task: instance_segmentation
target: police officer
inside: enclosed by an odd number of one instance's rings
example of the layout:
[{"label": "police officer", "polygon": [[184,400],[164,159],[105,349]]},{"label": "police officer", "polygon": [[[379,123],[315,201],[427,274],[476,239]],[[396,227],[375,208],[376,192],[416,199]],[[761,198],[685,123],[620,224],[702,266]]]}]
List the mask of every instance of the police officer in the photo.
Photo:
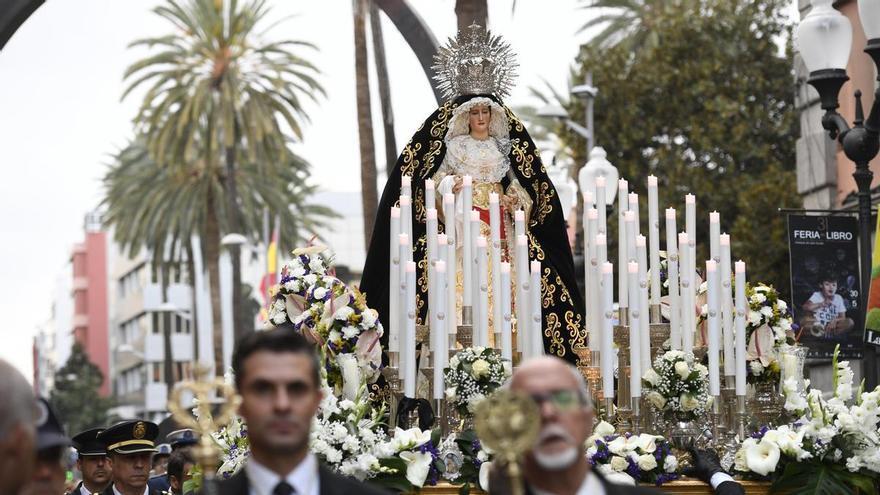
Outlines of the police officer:
[{"label": "police officer", "polygon": [[73,443],[78,455],[77,468],[82,474],[82,480],[75,489],[66,495],[90,495],[100,493],[106,489],[112,480],[112,471],[107,455],[106,446],[96,438],[103,428],[93,428],[81,432],[73,437]]},{"label": "police officer", "polygon": [[65,492],[66,468],[64,464],[64,458],[71,443],[70,439],[66,436],[58,419],[48,402],[44,398],[39,398],[37,403],[39,412],[37,419],[37,454],[35,467],[30,482],[26,484],[18,494],[23,495],[55,495]]},{"label": "police officer", "polygon": [[[169,456],[172,452],[182,451],[190,451],[194,445],[198,443],[198,437],[193,429],[185,428],[171,432],[166,435],[166,440],[170,446]],[[149,481],[150,488],[161,492],[167,492],[171,488],[169,475],[165,472],[151,477]]]},{"label": "police officer", "polygon": [[150,421],[131,420],[118,423],[99,433],[96,438],[104,444],[110,460],[113,473],[113,483],[105,489],[102,495],[161,495],[158,491],[150,489],[147,485],[152,456],[156,451],[155,441],[158,434],[158,426]]}]

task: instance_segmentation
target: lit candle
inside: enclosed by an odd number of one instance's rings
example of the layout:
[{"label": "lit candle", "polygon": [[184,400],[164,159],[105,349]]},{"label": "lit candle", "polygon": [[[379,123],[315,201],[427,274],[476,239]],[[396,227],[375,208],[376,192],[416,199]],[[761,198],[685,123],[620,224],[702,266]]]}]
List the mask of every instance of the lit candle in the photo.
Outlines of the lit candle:
[{"label": "lit candle", "polygon": [[[412,236],[412,206],[411,197],[407,195],[402,195],[399,200],[401,215],[401,223],[400,232],[407,235],[411,240]],[[401,258],[402,262],[408,261],[412,261],[412,250],[406,254],[405,258]]]},{"label": "lit candle", "polygon": [[600,345],[601,321],[598,316],[601,299],[599,292],[599,276],[596,255],[595,238],[597,231],[598,211],[594,208],[585,209],[585,230],[584,234],[585,250],[585,297],[587,316],[587,325],[589,333],[589,348],[593,351],[599,351]]},{"label": "lit candle", "polygon": [[[602,344],[600,353],[603,390],[603,395],[606,399],[614,397],[614,379],[613,328],[613,267],[612,263],[604,262],[601,269],[602,275],[602,319],[603,323],[602,338]],[[603,239],[604,244],[604,235],[602,235]]]},{"label": "lit candle", "polygon": [[735,393],[739,396],[746,396],[746,316],[749,309],[746,302],[746,264],[742,261],[735,262],[735,284],[736,310],[735,327],[736,333],[735,344],[736,348],[735,357],[736,362],[735,373]]},{"label": "lit candle", "polygon": [[709,394],[713,396],[720,396],[719,357],[720,340],[719,309],[719,284],[717,264],[714,260],[706,260],[706,268],[708,287],[708,360],[709,382]]},{"label": "lit candle", "polygon": [[498,349],[501,330],[502,308],[500,297],[501,285],[500,274],[501,252],[501,222],[499,200],[498,193],[490,192],[489,197],[490,233],[491,239],[490,253],[491,269],[492,311],[492,325],[495,336],[495,347]]},{"label": "lit candle", "polygon": [[483,236],[477,236],[477,268],[479,287],[478,297],[479,299],[479,311],[478,315],[479,329],[479,335],[480,339],[477,345],[489,347],[489,329],[488,318],[489,292],[487,248],[487,239]]},{"label": "lit candle", "polygon": [[[463,286],[462,297],[464,310],[462,312],[467,313],[473,305],[473,276],[472,272],[473,268],[473,255],[472,250],[474,241],[471,237],[471,231],[469,225],[469,213],[472,209],[472,177],[469,175],[464,175],[462,182],[462,186],[461,193],[463,218],[462,247]],[[467,325],[472,324],[472,313],[471,320],[462,322]]]},{"label": "lit candle", "polygon": [[436,280],[435,287],[437,291],[434,301],[437,310],[433,312],[434,321],[431,330],[431,351],[433,355],[433,399],[441,399],[445,397],[445,386],[443,370],[447,365],[448,355],[448,341],[446,325],[446,298],[447,272],[445,260],[438,260],[433,267]]},{"label": "lit candle", "polygon": [[517,330],[516,334],[517,348],[524,358],[529,356],[528,347],[530,342],[527,336],[530,325],[531,316],[529,312],[529,282],[530,278],[529,269],[527,247],[527,239],[525,235],[517,235],[516,240],[515,258],[516,294],[514,303],[514,307],[516,314]]},{"label": "lit candle", "polygon": [[604,176],[597,176],[595,180],[596,200],[596,207],[598,211],[598,233],[607,234],[607,229],[606,208],[607,204],[606,197],[606,180]]},{"label": "lit candle", "polygon": [[531,338],[530,351],[533,357],[544,355],[543,331],[542,298],[541,269],[540,261],[532,261],[530,266],[531,270],[530,277],[530,307],[533,326],[530,333]]},{"label": "lit candle", "polygon": [[716,211],[714,211],[709,213],[710,239],[710,259],[720,264],[720,214]]},{"label": "lit candle", "polygon": [[[658,198],[658,182],[656,176],[652,175],[648,177],[648,214],[649,218],[648,225],[649,240],[650,270],[651,275],[650,284],[650,302],[651,306],[659,306],[661,297],[660,264],[660,257],[659,253],[660,243],[660,232]],[[659,320],[654,323],[661,323]]]},{"label": "lit candle", "polygon": [[720,298],[721,324],[723,341],[724,373],[725,377],[731,377],[735,375],[735,363],[734,338],[731,275],[731,266],[730,237],[727,233],[719,235],[720,253]]},{"label": "lit candle", "polygon": [[648,291],[647,260],[647,253],[646,240],[645,236],[640,234],[636,240],[636,245],[638,264],[639,307],[641,315],[639,322],[640,346],[640,356],[641,360],[640,369],[640,376],[644,374],[651,366],[650,326],[649,315],[649,298]]},{"label": "lit candle", "polygon": [[497,297],[500,301],[502,317],[500,322],[501,332],[501,355],[504,360],[512,361],[511,309],[510,263],[503,261],[500,265],[500,297]]},{"label": "lit candle", "polygon": [[639,302],[638,272],[639,268],[637,262],[629,262],[627,275],[630,305],[630,333],[629,337],[630,353],[630,389],[632,398],[641,397],[641,378],[640,333],[639,329],[641,314]]},{"label": "lit candle", "polygon": [[[389,252],[391,263],[390,262],[389,285],[389,319],[388,323],[389,329],[388,347],[389,352],[399,352],[400,324],[398,316],[400,314],[399,303],[400,299],[396,290],[400,284],[400,247],[399,243],[400,229],[400,207],[391,207],[390,218],[390,233]],[[398,363],[391,363],[390,366],[398,366]]]},{"label": "lit candle", "polygon": [[425,209],[436,208],[435,191],[435,182],[431,179],[427,179],[424,181],[425,191]]},{"label": "lit candle", "polygon": [[406,296],[404,300],[406,309],[405,318],[406,323],[405,330],[405,345],[402,345],[401,358],[405,362],[404,385],[404,394],[406,397],[415,398],[416,382],[416,334],[415,330],[416,326],[416,262],[408,261],[405,265],[405,275],[406,281],[405,286]]},{"label": "lit candle", "polygon": [[[618,184],[618,218],[619,222],[618,229],[618,303],[622,319],[628,305],[628,292],[627,284],[628,280],[627,271],[627,264],[630,259],[628,252],[626,217],[626,213],[629,207],[628,198],[628,182],[624,179],[619,179]],[[626,323],[622,320],[621,324]]]},{"label": "lit candle", "polygon": [[681,318],[679,288],[679,254],[677,244],[676,213],[675,209],[669,208],[665,210],[666,222],[667,275],[667,283],[669,295],[670,344],[672,349],[680,350],[682,348],[681,335]]},{"label": "lit candle", "polygon": [[695,305],[694,278],[695,272],[687,268],[690,264],[690,250],[688,246],[689,239],[687,233],[679,233],[680,279],[681,303],[682,350],[687,353],[693,352],[695,326],[695,318],[694,309]]}]

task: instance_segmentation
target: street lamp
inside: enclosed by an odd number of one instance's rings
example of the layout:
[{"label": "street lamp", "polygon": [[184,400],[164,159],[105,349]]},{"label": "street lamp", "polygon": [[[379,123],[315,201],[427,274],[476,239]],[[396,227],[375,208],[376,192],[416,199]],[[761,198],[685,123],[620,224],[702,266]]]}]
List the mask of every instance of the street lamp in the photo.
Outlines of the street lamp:
[{"label": "street lamp", "polygon": [[[880,148],[880,88],[876,91],[869,117],[865,121],[861,98],[861,90],[855,91],[855,118],[852,128],[837,111],[839,90],[849,78],[846,73],[852,41],[852,27],[848,19],[832,6],[833,0],[813,0],[811,10],[798,26],[797,33],[798,48],[810,75],[808,81],[819,93],[821,106],[825,113],[822,118],[822,125],[832,139],[836,139],[840,142],[847,157],[855,163],[856,169],[853,175],[858,187],[861,263],[861,296],[862,312],[866,311],[867,296],[871,270],[871,204],[870,189],[873,176],[868,163],[877,155]],[[875,65],[880,66],[880,2],[863,0],[858,3],[859,12],[868,42],[864,51],[874,60]]]},{"label": "street lamp", "polygon": [[[578,183],[582,194],[588,191],[591,192],[593,198],[596,198],[595,189],[595,181],[597,177],[605,177],[606,183],[606,203],[605,207],[612,206],[615,200],[617,192],[616,184],[619,178],[619,173],[616,167],[607,160],[607,153],[600,145],[591,150],[589,159],[579,172],[578,177]],[[597,208],[601,205],[596,205]]]}]

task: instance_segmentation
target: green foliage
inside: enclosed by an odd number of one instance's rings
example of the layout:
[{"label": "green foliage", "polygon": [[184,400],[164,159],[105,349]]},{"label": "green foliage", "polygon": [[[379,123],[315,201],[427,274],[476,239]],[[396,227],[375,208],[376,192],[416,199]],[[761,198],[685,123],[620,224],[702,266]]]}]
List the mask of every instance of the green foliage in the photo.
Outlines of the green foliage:
[{"label": "green foliage", "polygon": [[590,43],[597,47],[604,48],[618,46],[626,50],[633,52],[649,47],[657,47],[663,42],[662,37],[663,30],[655,28],[669,15],[699,3],[699,0],[582,0],[586,4],[582,8],[593,11],[597,14],[581,27],[580,31],[595,28],[601,28],[597,34],[592,37]]},{"label": "green foliage", "polygon": [[[770,283],[785,293],[789,287],[787,244],[784,218],[776,209],[799,205],[795,177],[796,110],[793,103],[794,81],[790,50],[780,54],[779,40],[789,43],[790,28],[781,10],[790,3],[784,0],[697,0],[672,2],[652,15],[650,29],[656,33],[657,44],[644,44],[634,53],[626,43],[600,48],[596,43],[583,46],[576,62],[575,81],[583,81],[587,71],[592,71],[594,84],[599,90],[595,103],[596,143],[608,150],[608,157],[636,192],[646,196],[646,177],[652,173],[659,178],[661,208],[674,207],[679,211],[677,227],[684,231],[684,195],[689,192],[697,195],[698,217],[697,233],[706,240],[709,211],[721,211],[722,231],[731,232],[734,259],[741,258],[749,262],[749,279]],[[576,164],[585,162],[583,138],[558,126]],[[583,101],[574,98],[567,106],[570,115],[584,115]],[[609,222],[609,253],[616,249],[616,222]],[[708,259],[708,241],[699,246],[698,260]],[[647,214],[641,217],[644,230]]]},{"label": "green foliage", "polygon": [[55,378],[55,386],[49,398],[51,404],[69,435],[73,435],[90,428],[108,426],[108,411],[113,405],[112,398],[99,397],[99,390],[104,380],[104,376],[99,368],[91,362],[79,342],[75,342],[66,364],[56,371]]},{"label": "green foliage", "polygon": [[783,472],[770,488],[770,493],[795,493],[805,495],[849,495],[877,493],[876,476],[871,476],[861,473],[853,473],[848,471],[844,465],[813,462],[793,462],[787,464]]}]

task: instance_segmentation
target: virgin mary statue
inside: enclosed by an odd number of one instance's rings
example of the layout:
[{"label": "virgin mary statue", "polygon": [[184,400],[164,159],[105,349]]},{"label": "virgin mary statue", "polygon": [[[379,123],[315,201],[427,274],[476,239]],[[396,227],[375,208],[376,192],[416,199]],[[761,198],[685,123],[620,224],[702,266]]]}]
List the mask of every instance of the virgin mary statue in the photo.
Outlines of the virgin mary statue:
[{"label": "virgin mary statue", "polygon": [[[516,66],[509,45],[478,26],[472,24],[467,33],[461,33],[438,53],[436,66],[438,86],[447,101],[430,115],[407,144],[390,173],[380,203],[360,286],[370,307],[378,310],[381,322],[388,322],[389,294],[388,286],[390,209],[395,206],[401,193],[401,176],[411,176],[414,260],[418,266],[417,302],[419,323],[427,322],[426,243],[426,214],[424,179],[433,179],[438,186],[438,202],[446,192],[460,192],[463,176],[470,175],[473,181],[473,208],[480,212],[484,231],[488,232],[488,199],[491,192],[499,194],[502,210],[502,259],[512,259],[513,242],[503,242],[513,236],[513,214],[518,208],[525,211],[529,259],[541,262],[541,296],[544,351],[577,364],[574,347],[585,345],[586,335],[583,299],[577,289],[575,271],[559,197],[543,165],[534,143],[522,123],[501,100],[509,93]],[[449,233],[462,228],[455,220],[441,218],[440,229]]]}]

